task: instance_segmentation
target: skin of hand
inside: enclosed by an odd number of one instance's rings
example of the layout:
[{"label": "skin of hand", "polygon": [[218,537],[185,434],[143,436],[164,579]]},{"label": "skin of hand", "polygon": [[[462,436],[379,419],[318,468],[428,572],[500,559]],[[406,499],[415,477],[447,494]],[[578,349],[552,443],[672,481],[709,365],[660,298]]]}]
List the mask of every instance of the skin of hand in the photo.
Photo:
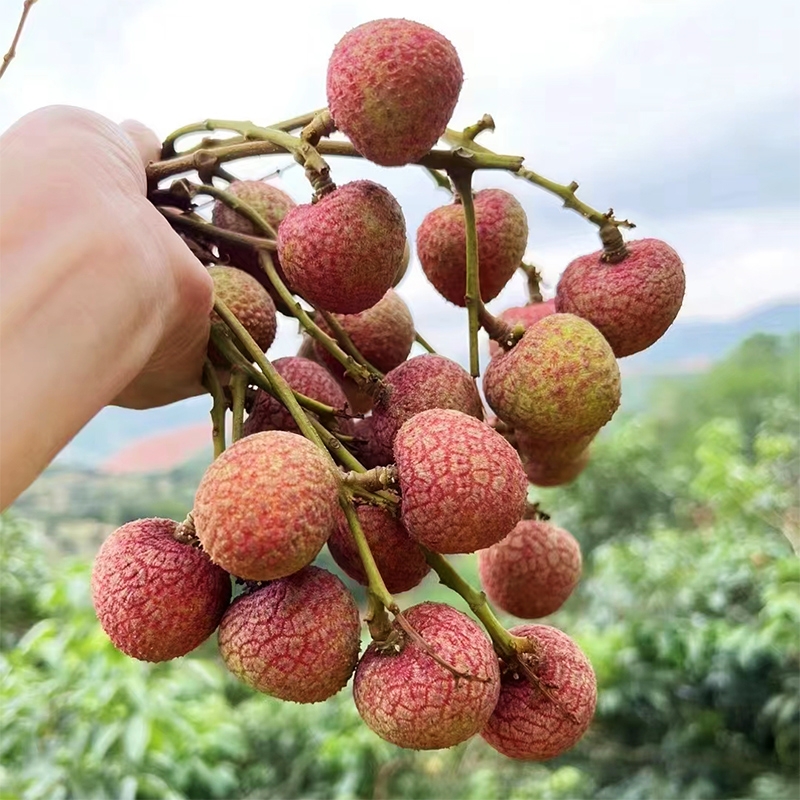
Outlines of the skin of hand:
[{"label": "skin of hand", "polygon": [[157,136],[137,122],[116,124],[90,110],[54,105],[26,115],[0,137],[0,509],[11,503],[95,414],[108,404],[137,408],[158,407],[202,392],[202,368],[207,346],[214,287],[207,271],[146,197],[145,165],[159,156]]}]

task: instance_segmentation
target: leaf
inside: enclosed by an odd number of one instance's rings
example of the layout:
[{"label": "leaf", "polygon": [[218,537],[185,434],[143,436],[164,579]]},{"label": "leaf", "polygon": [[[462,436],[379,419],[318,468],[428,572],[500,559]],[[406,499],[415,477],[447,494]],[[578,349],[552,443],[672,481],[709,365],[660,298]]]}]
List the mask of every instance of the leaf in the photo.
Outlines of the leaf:
[{"label": "leaf", "polygon": [[125,731],[124,740],[124,749],[127,759],[134,764],[140,764],[143,759],[150,737],[150,722],[141,715],[135,715],[130,721]]}]

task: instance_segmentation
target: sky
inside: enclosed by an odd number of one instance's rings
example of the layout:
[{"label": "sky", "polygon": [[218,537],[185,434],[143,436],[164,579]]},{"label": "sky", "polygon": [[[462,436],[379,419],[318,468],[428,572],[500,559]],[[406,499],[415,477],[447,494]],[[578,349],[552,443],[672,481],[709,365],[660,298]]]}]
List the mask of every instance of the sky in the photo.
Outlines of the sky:
[{"label": "sky", "polygon": [[[527,166],[561,183],[577,180],[583,201],[638,223],[628,238],[657,237],[670,243],[684,259],[688,285],[681,318],[730,318],[777,300],[800,296],[800,5],[794,0],[627,0],[468,4],[417,0],[391,3],[306,0],[298,5],[257,0],[43,0],[33,7],[14,61],[0,84],[0,131],[34,108],[55,103],[84,106],[116,120],[139,118],[163,137],[174,128],[208,117],[250,119],[264,124],[325,106],[325,65],[335,44],[351,27],[380,16],[401,16],[430,25],[454,42],[466,77],[451,126],[461,128],[491,112],[498,129],[478,141],[499,152],[525,156]],[[486,171],[475,178],[477,188],[496,186],[514,192],[527,212],[530,230],[528,256],[544,270],[546,298],[554,293],[559,274],[574,257],[599,249],[596,230],[552,196],[509,175]],[[425,214],[449,200],[418,167],[388,169],[344,158],[330,163],[337,184],[365,176],[389,187],[404,208],[410,240]],[[399,291],[411,307],[420,331],[443,353],[455,338],[466,341],[466,314],[435,295],[416,261]],[[0,0],[0,48],[5,53],[17,23],[22,0]],[[525,302],[524,282],[518,275],[489,307],[495,312]],[[301,169],[289,169],[277,180],[301,203],[311,198]],[[280,156],[239,167],[240,177],[261,177],[291,162]],[[294,352],[290,341],[275,356]]]}]

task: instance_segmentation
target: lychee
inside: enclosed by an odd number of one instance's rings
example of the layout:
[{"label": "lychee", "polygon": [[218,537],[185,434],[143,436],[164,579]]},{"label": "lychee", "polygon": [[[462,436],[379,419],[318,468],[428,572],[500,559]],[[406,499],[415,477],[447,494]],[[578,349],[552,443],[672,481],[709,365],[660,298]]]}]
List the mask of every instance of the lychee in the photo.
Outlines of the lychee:
[{"label": "lychee", "polygon": [[223,617],[219,629],[219,649],[227,668],[240,679],[257,690],[280,699],[301,703],[313,703],[326,700],[345,686],[357,664],[360,645],[360,617],[355,600],[339,578],[324,569],[310,566],[294,574],[272,582],[236,599]]},{"label": "lychee", "polygon": [[496,707],[481,735],[495,749],[507,757],[524,760],[541,761],[556,757],[573,747],[584,734],[593,717],[596,705],[596,678],[590,662],[574,641],[561,631],[546,625],[524,624],[509,630],[513,635],[527,638],[536,643],[537,652],[521,656],[536,675],[538,685],[534,685],[521,673],[509,669],[503,674],[500,696]]},{"label": "lychee", "polygon": [[391,286],[401,263],[406,239],[403,213],[397,201],[384,187],[368,180],[359,180],[344,185],[320,198],[317,203],[300,205],[288,212],[278,231],[278,252],[283,269],[293,289],[312,304],[328,311],[345,314],[359,313],[375,305]]},{"label": "lychee", "polygon": [[582,564],[580,545],[569,532],[543,520],[526,519],[520,521],[504,539],[487,549],[478,552],[478,566],[481,583],[490,601],[508,613],[527,619],[537,619],[553,613],[565,603],[580,579]]},{"label": "lychee", "polygon": [[483,419],[483,408],[481,399],[472,377],[457,363],[440,355],[427,354],[414,357],[387,373],[384,379],[385,389],[376,399],[373,411],[373,422],[372,429],[376,456],[387,464],[393,461],[392,451],[394,439],[400,427],[417,413],[434,408],[447,408],[463,412],[479,419]]},{"label": "lychee", "polygon": [[434,409],[419,413],[406,422],[395,437],[394,452],[402,496],[402,522],[413,538],[430,549],[440,553],[467,553],[489,547],[506,536],[522,517],[527,490],[527,483],[518,454],[504,438],[485,423],[458,411]]},{"label": "lychee", "polygon": [[590,434],[571,441],[540,441],[523,431],[515,431],[514,436],[517,448],[526,474],[532,484],[542,487],[552,487],[570,483],[582,472],[589,463],[590,445],[595,436]]},{"label": "lychee", "polygon": [[580,257],[570,263],[559,280],[556,297],[556,311],[576,314],[590,321],[606,338],[618,358],[644,350],[660,338],[672,324],[681,307],[685,291],[685,275],[682,262],[676,251],[663,241],[650,238],[627,242],[628,255],[618,263],[608,263],[602,260],[603,250]]},{"label": "lychee", "polygon": [[[385,509],[369,505],[359,505],[357,509],[357,515],[379,571],[383,577],[389,592],[394,593],[404,592],[418,585],[430,569],[418,544],[411,539],[401,522]],[[365,586],[369,583],[346,518],[342,514],[337,528],[328,541],[328,548],[335,561],[348,576]]]},{"label": "lychee", "polygon": [[[519,267],[527,245],[528,227],[525,211],[513,195],[501,189],[485,189],[476,193],[474,199],[477,232],[480,292],[482,300],[487,302],[497,296]],[[426,216],[418,229],[416,243],[418,257],[426,276],[440,294],[455,305],[464,307],[466,290],[466,233],[463,206],[456,200],[452,204],[435,209]]]},{"label": "lychee", "polygon": [[408,240],[406,240],[402,261],[393,282],[393,287],[397,287],[406,275],[410,262],[410,246]]},{"label": "lychee", "polygon": [[[215,266],[208,269],[213,281],[215,295],[226,304],[264,352],[269,348],[275,338],[277,326],[275,305],[271,297],[259,282],[244,271],[229,267]],[[227,366],[228,362],[218,351],[214,345],[209,344],[209,359],[218,366]],[[212,309],[211,316],[212,323],[223,321]]]},{"label": "lychee", "polygon": [[[354,698],[358,712],[370,728],[385,740],[404,748],[423,750],[451,747],[469,738],[482,729],[492,713],[498,699],[499,681],[498,660],[490,642],[477,624],[460,612],[444,604],[424,602],[403,612],[406,621],[423,640],[428,650],[409,638],[395,621],[394,629],[401,638],[401,652],[382,648],[376,643],[370,644],[357,666],[354,681]],[[460,673],[459,677],[433,657],[431,653]]]},{"label": "lychee", "polygon": [[355,420],[353,426],[353,434],[356,440],[348,446],[363,465],[369,469],[380,466],[386,466],[391,463],[392,459],[387,460],[382,457],[380,449],[375,444],[373,429],[374,417],[370,416]]},{"label": "lychee", "polygon": [[550,441],[569,441],[595,433],[610,420],[620,403],[620,372],[612,350],[600,332],[586,320],[571,314],[556,314],[546,316],[530,327],[512,350],[491,360],[485,372],[483,385],[487,401],[501,420],[539,440]]},{"label": "lychee", "polygon": [[166,519],[152,518],[132,521],[115,530],[103,543],[94,562],[91,581],[93,603],[100,624],[117,649],[134,658],[154,662],[164,661],[185,655],[197,647],[213,633],[230,601],[231,577],[199,549],[176,539],[177,522]]},{"label": "lychee", "polygon": [[330,112],[338,128],[347,135],[357,150],[367,159],[384,166],[401,166],[418,160],[432,148],[444,132],[456,105],[463,81],[462,67],[455,48],[444,36],[427,26],[406,19],[381,19],[368,22],[349,31],[336,45],[329,61],[327,75],[327,95]]},{"label": "lychee", "polygon": [[238,577],[256,581],[271,580],[292,574],[311,562],[335,528],[339,509],[338,499],[339,479],[334,467],[317,447],[300,435],[282,431],[268,431],[250,435],[234,443],[208,467],[200,483],[195,498],[194,519],[197,536],[213,561]]},{"label": "lychee", "polygon": [[[393,289],[389,289],[375,305],[357,314],[335,315],[337,320],[348,335],[355,347],[368,362],[382,372],[388,372],[406,360],[415,339],[415,327],[410,311],[407,305]],[[315,343],[317,359],[338,377],[344,377],[344,368],[319,343]],[[328,334],[336,338],[321,316],[316,322]]]},{"label": "lychee", "polygon": [[[528,304],[524,306],[513,307],[501,312],[498,316],[501,320],[513,326],[521,325],[525,330],[545,316],[555,313],[555,300],[551,299],[546,301]],[[502,354],[503,350],[497,342],[489,340],[490,357]]]},{"label": "lychee", "polygon": [[[274,360],[273,366],[293,390],[339,410],[344,410],[347,404],[344,393],[332,375],[321,365],[311,360],[297,356],[290,356]],[[260,388],[256,393],[253,408],[244,425],[244,434],[249,435],[257,432],[271,430],[300,432],[291,415],[282,403]],[[341,419],[340,428],[348,432],[352,429],[349,420]]]}]

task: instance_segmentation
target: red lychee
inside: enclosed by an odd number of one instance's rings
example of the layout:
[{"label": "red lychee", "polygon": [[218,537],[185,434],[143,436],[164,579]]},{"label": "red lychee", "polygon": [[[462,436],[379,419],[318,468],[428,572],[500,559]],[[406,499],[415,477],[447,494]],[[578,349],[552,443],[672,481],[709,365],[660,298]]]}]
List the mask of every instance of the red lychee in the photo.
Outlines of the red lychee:
[{"label": "red lychee", "polygon": [[395,198],[382,186],[367,180],[359,180],[344,185],[321,198],[317,203],[298,206],[288,212],[278,231],[278,252],[283,269],[294,290],[312,304],[328,311],[345,314],[354,314],[374,306],[390,288],[401,263],[406,239],[403,213]]},{"label": "red lychee", "polygon": [[490,601],[509,613],[525,619],[537,619],[555,612],[565,603],[580,579],[582,564],[580,545],[568,531],[541,520],[526,520],[520,521],[504,539],[491,547],[478,553],[478,564],[481,583]]},{"label": "red lychee", "polygon": [[540,441],[523,431],[515,431],[514,436],[517,448],[526,474],[532,484],[542,487],[551,487],[571,483],[585,468],[589,462],[590,452],[589,447],[595,436],[590,434],[573,441]]},{"label": "red lychee", "polygon": [[408,240],[406,240],[402,261],[397,273],[393,282],[393,287],[397,287],[406,275],[410,262],[410,246]]},{"label": "red lychee", "polygon": [[488,547],[504,538],[522,517],[527,490],[527,483],[518,454],[504,438],[485,423],[458,411],[434,409],[419,413],[404,424],[395,438],[394,453],[402,495],[402,522],[413,538],[430,549],[440,553],[467,553]]},{"label": "red lychee", "polygon": [[327,95],[330,112],[338,128],[347,135],[355,147],[366,158],[383,166],[398,166],[417,161],[433,147],[444,132],[456,105],[463,81],[462,67],[455,48],[445,37],[425,25],[405,19],[381,19],[368,22],[349,31],[337,44],[329,61],[327,76]]},{"label": "red lychee", "polygon": [[339,578],[325,570],[310,566],[292,575],[278,580],[235,599],[223,618],[219,628],[219,649],[227,668],[241,680],[259,691],[280,699],[301,703],[313,703],[326,700],[345,686],[355,668],[360,648],[360,617],[355,600]]},{"label": "red lychee", "polygon": [[178,523],[167,519],[152,518],[132,521],[115,530],[102,545],[95,560],[91,578],[93,604],[102,627],[117,649],[134,658],[154,662],[164,661],[185,655],[197,647],[213,633],[230,601],[231,591],[230,575],[212,563],[204,551],[175,539]]},{"label": "red lychee", "polygon": [[576,259],[569,264],[559,280],[556,297],[556,311],[576,314],[590,321],[606,338],[618,358],[644,350],[660,338],[672,324],[681,307],[685,291],[685,273],[680,257],[668,244],[656,239],[642,239],[627,243],[628,256],[619,263],[613,264],[602,261],[603,250]]},{"label": "red lychee", "polygon": [[375,401],[372,430],[376,457],[388,464],[393,461],[392,449],[395,436],[402,425],[416,414],[434,408],[447,408],[463,412],[479,419],[483,418],[482,402],[472,377],[456,362],[439,355],[427,354],[412,358],[387,373],[384,379],[385,389]]},{"label": "red lychee", "polygon": [[[344,410],[347,404],[344,393],[334,378],[325,368],[314,361],[296,356],[290,356],[274,360],[273,365],[276,370],[286,381],[293,390],[339,410]],[[279,430],[299,432],[296,424],[285,406],[260,388],[256,393],[254,405],[244,425],[244,434],[249,435],[260,431]],[[352,428],[348,420],[341,418],[340,429],[350,432]]]},{"label": "red lychee", "polygon": [[[526,330],[545,316],[555,313],[555,299],[545,301],[507,309],[498,315],[501,320],[511,325],[521,325]],[[489,340],[490,358],[505,352],[497,342]]]},{"label": "red lychee", "polygon": [[538,652],[523,657],[538,677],[539,687],[532,685],[527,678],[510,670],[503,673],[500,697],[495,710],[481,734],[492,747],[507,757],[524,760],[541,761],[556,757],[573,747],[586,731],[593,717],[596,705],[596,678],[590,662],[574,641],[561,631],[546,625],[524,624],[511,629],[513,635],[528,638],[536,643]]},{"label": "red lychee", "polygon": [[[379,570],[390,593],[404,592],[418,585],[430,569],[418,544],[411,539],[401,522],[385,509],[369,505],[357,506],[357,515]],[[337,528],[328,541],[328,548],[335,561],[349,577],[366,586],[368,580],[346,519],[342,514]]]},{"label": "red lychee", "polygon": [[[276,334],[277,325],[275,305],[271,297],[259,282],[242,270],[219,266],[207,269],[213,280],[215,296],[222,300],[230,309],[263,351],[267,350],[273,342]],[[218,351],[214,345],[209,344],[209,359],[218,366],[227,366],[228,362]],[[222,322],[221,318],[212,309],[211,316],[212,323]]]},{"label": "red lychee", "polygon": [[466,740],[481,730],[492,713],[498,699],[499,677],[498,661],[490,641],[476,624],[462,613],[444,604],[425,602],[403,611],[404,617],[436,656],[461,673],[469,673],[469,677],[457,677],[405,634],[395,621],[394,630],[403,638],[400,652],[381,648],[374,642],[366,650],[357,667],[354,680],[354,699],[359,713],[369,727],[382,738],[401,747],[420,750],[447,748]]},{"label": "red lychee", "polygon": [[[415,339],[415,327],[410,311],[407,305],[393,289],[389,289],[377,304],[357,314],[334,315],[357,349],[368,362],[382,372],[388,372],[406,360]],[[335,375],[340,378],[344,376],[344,367],[317,342],[315,346],[318,360],[322,363]],[[321,315],[316,321],[323,330],[334,338],[334,334],[327,325]]]},{"label": "red lychee", "polygon": [[[479,277],[481,298],[485,303],[497,296],[519,267],[527,245],[528,229],[526,213],[514,196],[501,189],[486,189],[475,193],[474,202],[478,242]],[[457,306],[465,307],[466,281],[466,234],[463,208],[460,201],[432,210],[418,227],[416,243],[418,258],[427,277],[440,294]]]},{"label": "red lychee", "polygon": [[611,348],[597,329],[585,320],[574,315],[557,313],[546,316],[530,327],[512,350],[491,360],[485,372],[483,386],[487,401],[502,421],[540,441],[569,441],[595,433],[610,420],[620,403],[620,372]]},{"label": "red lychee", "polygon": [[357,438],[349,447],[363,465],[368,468],[372,468],[380,466],[387,466],[391,461],[382,457],[379,449],[375,444],[373,426],[374,418],[371,416],[361,419],[354,420],[353,435]]},{"label": "red lychee", "polygon": [[256,581],[271,580],[292,574],[311,562],[335,528],[338,517],[338,473],[323,453],[308,440],[297,434],[281,431],[268,431],[247,436],[232,445],[209,466],[200,483],[195,498],[194,519],[197,536],[213,561],[238,577]]}]

